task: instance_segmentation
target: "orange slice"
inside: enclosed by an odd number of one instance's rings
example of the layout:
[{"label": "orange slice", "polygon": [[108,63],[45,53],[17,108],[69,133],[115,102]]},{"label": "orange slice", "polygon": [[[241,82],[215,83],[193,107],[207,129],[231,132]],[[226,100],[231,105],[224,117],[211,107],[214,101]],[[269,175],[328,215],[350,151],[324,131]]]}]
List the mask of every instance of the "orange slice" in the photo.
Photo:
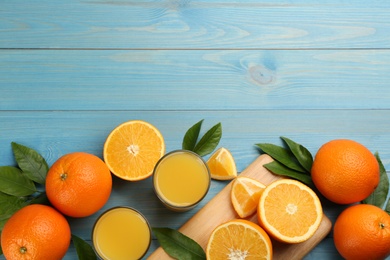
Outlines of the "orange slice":
[{"label": "orange slice", "polygon": [[123,179],[131,181],[138,181],[146,178],[152,175],[156,163],[165,154],[165,143],[163,137],[157,128],[149,123],[139,120],[133,120],[121,124],[114,129],[108,136],[104,145],[104,149],[103,154],[105,162],[113,174]]},{"label": "orange slice", "polygon": [[229,150],[223,147],[221,147],[211,155],[207,162],[208,167],[209,167],[211,178],[217,180],[229,180],[234,179],[237,175],[237,171],[235,161],[232,155]]},{"label": "orange slice", "polygon": [[313,190],[299,181],[288,179],[281,179],[270,184],[266,187],[261,196],[258,207],[258,219],[260,224],[267,232],[271,236],[280,241],[288,243],[299,243],[307,240],[314,235],[320,224],[323,216],[322,206],[319,199]]},{"label": "orange slice", "polygon": [[238,259],[254,260],[257,259],[272,259],[272,246],[270,238],[264,230],[259,226],[251,221],[240,219],[235,219],[216,227],[209,238],[206,250],[206,258],[209,260]]},{"label": "orange slice", "polygon": [[248,217],[256,212],[258,205],[260,197],[262,193],[266,186],[260,182],[251,178],[241,176],[233,180],[231,190],[231,200],[234,208],[237,214],[242,218]]}]

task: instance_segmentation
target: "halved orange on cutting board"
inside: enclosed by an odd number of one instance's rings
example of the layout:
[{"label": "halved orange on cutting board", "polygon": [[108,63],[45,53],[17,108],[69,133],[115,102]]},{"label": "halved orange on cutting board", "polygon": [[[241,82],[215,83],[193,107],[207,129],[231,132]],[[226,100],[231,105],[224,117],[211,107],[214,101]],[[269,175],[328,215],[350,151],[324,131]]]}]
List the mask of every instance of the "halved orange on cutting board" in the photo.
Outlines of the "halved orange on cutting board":
[{"label": "halved orange on cutting board", "polygon": [[267,232],[271,236],[277,240],[288,243],[299,243],[307,240],[312,237],[317,230],[322,220],[323,216],[322,206],[318,197],[312,189],[299,181],[288,179],[281,179],[269,184],[264,190],[260,198],[258,209],[258,220],[260,224]]},{"label": "halved orange on cutting board", "polygon": [[165,144],[163,136],[157,128],[151,124],[147,122],[139,120],[132,120],[121,124],[112,131],[107,138],[105,143],[103,152],[104,160],[111,172],[118,177],[131,181],[138,181],[147,178],[152,175],[156,163],[165,154]]},{"label": "halved orange on cutting board", "polygon": [[239,259],[253,260],[257,259],[272,260],[272,243],[267,233],[258,225],[248,220],[240,219],[234,219],[218,226],[212,232],[207,244],[206,253],[207,260]]},{"label": "halved orange on cutting board", "polygon": [[207,164],[210,171],[211,178],[217,180],[231,180],[237,177],[237,171],[235,162],[234,158],[229,150],[223,147],[221,147],[213,153],[207,161]]},{"label": "halved orange on cutting board", "polygon": [[234,208],[236,212],[241,218],[245,218],[255,213],[257,209],[259,202],[260,197],[264,190],[266,186],[262,183],[254,179],[248,177],[240,176],[232,181],[231,190],[231,201]]}]

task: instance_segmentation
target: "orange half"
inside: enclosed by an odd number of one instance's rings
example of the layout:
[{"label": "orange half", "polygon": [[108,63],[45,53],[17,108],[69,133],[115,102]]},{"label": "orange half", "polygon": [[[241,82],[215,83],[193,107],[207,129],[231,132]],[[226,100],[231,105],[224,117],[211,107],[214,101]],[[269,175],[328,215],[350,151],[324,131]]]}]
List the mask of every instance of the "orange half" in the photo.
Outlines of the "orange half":
[{"label": "orange half", "polygon": [[147,178],[152,175],[154,167],[157,162],[165,153],[165,143],[162,135],[158,129],[149,123],[141,120],[134,120],[123,123],[118,126],[110,133],[105,142],[103,154],[105,162],[113,174],[123,179],[131,181],[138,181]]},{"label": "orange half", "polygon": [[288,243],[299,243],[307,240],[314,235],[320,225],[323,215],[322,207],[319,199],[313,190],[299,181],[288,179],[280,179],[268,185],[263,192],[260,198],[258,209],[258,219],[260,224],[267,232],[271,236],[280,241]]},{"label": "orange half", "polygon": [[249,260],[262,260],[260,259],[268,260],[272,259],[272,246],[270,238],[264,230],[258,225],[250,221],[242,219],[235,219],[216,227],[209,238],[206,250],[206,258],[209,260],[242,259]]}]

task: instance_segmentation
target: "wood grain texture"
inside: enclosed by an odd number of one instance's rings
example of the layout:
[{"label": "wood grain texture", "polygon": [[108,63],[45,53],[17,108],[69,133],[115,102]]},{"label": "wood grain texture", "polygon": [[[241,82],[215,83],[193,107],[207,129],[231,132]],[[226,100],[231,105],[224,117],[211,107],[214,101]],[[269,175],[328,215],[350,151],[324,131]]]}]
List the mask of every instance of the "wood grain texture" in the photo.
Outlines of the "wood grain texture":
[{"label": "wood grain texture", "polygon": [[[280,136],[286,136],[304,145],[314,154],[324,142],[337,138],[349,138],[361,142],[373,152],[378,151],[386,168],[390,168],[390,87],[390,3],[385,1],[339,0],[310,1],[216,0],[67,0],[42,0],[38,1],[4,0],[0,2],[0,165],[15,165],[10,142],[15,141],[33,148],[44,156],[50,165],[63,154],[75,151],[85,151],[101,156],[104,140],[115,126],[130,119],[143,119],[156,125],[164,136],[168,151],[180,148],[185,130],[203,118],[205,129],[220,121],[223,125],[223,134],[220,145],[231,149],[240,173],[261,154],[254,144],[262,142],[281,144]],[[149,179],[135,184],[114,178],[114,191],[103,209],[90,217],[81,219],[68,218],[73,232],[89,242],[92,226],[98,215],[107,208],[120,205],[133,206],[142,212],[153,226],[179,228],[225,187],[228,183],[214,181],[206,198],[198,207],[189,212],[178,214],[165,209],[154,196]],[[303,259],[329,260],[341,259],[334,246],[331,233]],[[323,210],[333,223],[344,208],[325,201]],[[64,260],[78,259],[75,248],[71,246]],[[154,238],[147,257],[160,246]]]},{"label": "wood grain texture", "polygon": [[80,0],[58,1],[43,0],[27,3],[22,0],[2,1],[0,12],[1,21],[0,26],[1,33],[0,47],[5,48],[129,48],[144,49],[223,48],[288,48],[388,48],[390,43],[390,28],[388,8],[390,3],[380,1],[368,2],[358,1],[296,1],[193,1],[186,0],[136,1],[106,0],[84,1]]},{"label": "wood grain texture", "polygon": [[[193,239],[200,244],[205,251],[207,247],[208,239],[215,228],[221,224],[234,219],[239,218],[231,204],[230,197],[231,181],[222,191],[215,196],[187,222],[178,230]],[[286,259],[301,259],[317,245],[331,230],[332,224],[328,217],[324,215],[320,225],[315,234],[308,240],[304,242],[296,244],[288,244],[277,242],[272,239],[273,255],[273,259],[277,260]],[[244,170],[240,175],[255,179],[266,185],[271,183],[280,178],[280,177],[273,174],[264,168],[263,165],[272,161],[272,158],[267,155],[261,155]],[[148,260],[155,260],[172,259],[162,248],[158,248],[155,252],[151,254]],[[256,214],[247,218],[258,224]]]},{"label": "wood grain texture", "polygon": [[87,50],[0,50],[0,110],[191,110],[200,110],[221,109],[225,110],[280,109],[390,109],[390,90],[388,83],[390,79],[390,50],[384,50],[254,50],[181,50],[137,51]]},{"label": "wood grain texture", "polygon": [[239,111],[231,110],[211,111],[128,111],[0,111],[0,165],[13,163],[13,156],[10,143],[14,141],[34,148],[41,152],[50,164],[65,153],[81,150],[101,156],[104,142],[110,132],[118,125],[123,122],[134,119],[143,119],[153,124],[161,131],[166,143],[167,151],[179,149],[186,130],[201,119],[205,119],[202,132],[221,121],[223,133],[219,146],[224,146],[231,150],[237,162],[237,168],[241,172],[260,154],[254,144],[267,142],[282,145],[279,136],[286,136],[306,146],[313,155],[323,143],[336,138],[351,138],[364,144],[373,152],[378,151],[382,157],[386,168],[390,167],[390,150],[389,121],[384,119],[390,118],[390,111],[386,110],[267,110]]}]

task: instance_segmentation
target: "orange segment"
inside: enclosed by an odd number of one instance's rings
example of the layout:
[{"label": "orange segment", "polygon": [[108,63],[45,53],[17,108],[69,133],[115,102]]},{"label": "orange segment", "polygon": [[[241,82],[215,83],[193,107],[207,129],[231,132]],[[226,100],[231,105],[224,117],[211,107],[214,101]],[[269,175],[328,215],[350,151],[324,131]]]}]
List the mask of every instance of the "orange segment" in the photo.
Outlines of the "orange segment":
[{"label": "orange segment", "polygon": [[247,217],[255,213],[258,206],[259,200],[262,193],[266,186],[260,182],[251,178],[240,176],[235,179],[232,183],[231,192],[231,200],[234,208],[237,214],[242,218]]},{"label": "orange segment", "polygon": [[251,221],[240,219],[236,219],[220,225],[213,231],[208,241],[206,252],[206,256],[208,260],[244,259],[250,260],[272,259],[272,246],[270,238],[264,230],[259,226]]},{"label": "orange segment", "polygon": [[211,155],[207,162],[207,164],[209,168],[211,176],[212,179],[219,180],[229,180],[234,179],[237,175],[237,171],[235,161],[232,155],[229,150],[223,147],[221,147]]},{"label": "orange segment", "polygon": [[323,216],[322,206],[319,199],[312,189],[298,181],[289,179],[282,179],[274,182],[267,186],[263,192],[260,199],[258,209],[258,219],[260,224],[271,236],[280,241],[290,243],[297,243],[305,241],[314,235],[319,226]]},{"label": "orange segment", "polygon": [[154,167],[158,160],[162,157],[165,152],[165,143],[163,137],[157,128],[147,122],[138,120],[133,120],[121,124],[114,129],[109,135],[104,145],[104,160],[112,173],[120,178],[131,181],[136,181],[144,179],[152,175]]}]

